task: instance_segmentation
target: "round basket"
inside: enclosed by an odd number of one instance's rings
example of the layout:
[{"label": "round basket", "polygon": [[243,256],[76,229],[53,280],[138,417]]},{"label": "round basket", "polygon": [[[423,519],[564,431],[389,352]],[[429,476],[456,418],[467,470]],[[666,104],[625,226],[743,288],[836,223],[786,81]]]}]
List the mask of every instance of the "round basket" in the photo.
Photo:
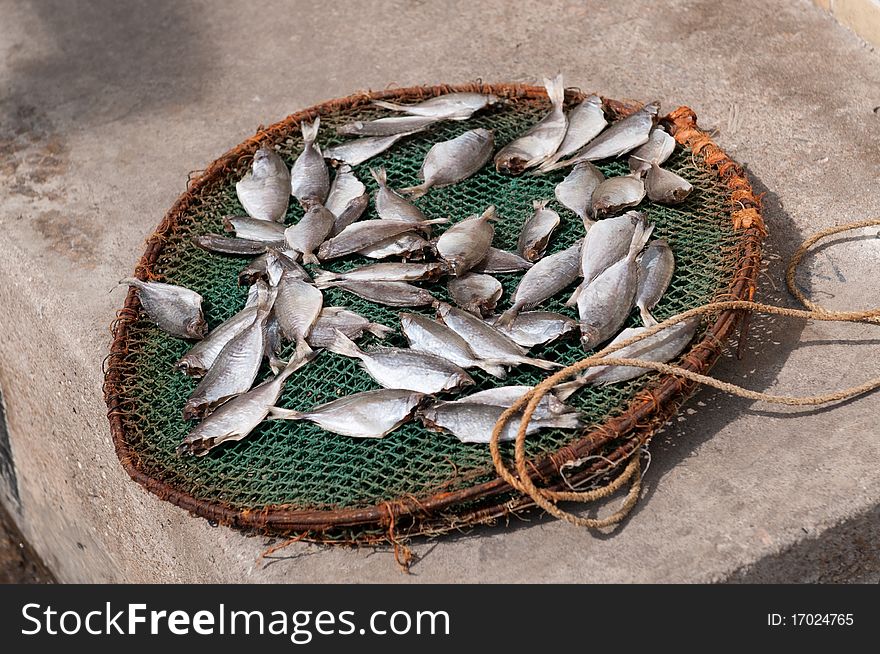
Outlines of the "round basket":
[{"label": "round basket", "polygon": [[[130,291],[113,327],[113,343],[106,363],[105,394],[113,439],[121,463],[133,479],[158,496],[207,519],[238,528],[281,534],[304,532],[323,541],[366,542],[383,536],[390,526],[396,533],[437,533],[487,521],[528,508],[531,502],[496,476],[487,445],[464,444],[448,434],[429,431],[415,420],[381,440],[359,440],[331,434],[310,423],[267,421],[241,442],[223,445],[202,458],[177,456],[174,449],[193,426],[182,419],[181,408],[196,382],[173,369],[190,344],[163,333],[142,316],[136,292]],[[265,129],[218,159],[192,180],[151,237],[135,272],[137,277],[183,285],[202,294],[207,321],[212,328],[241,308],[247,293],[235,281],[248,259],[207,253],[190,244],[193,235],[222,231],[221,216],[242,213],[233,185],[246,171],[256,148],[273,145],[290,165],[301,149],[299,122],[321,116],[320,146],[340,143],[335,126],[388,114],[370,103],[378,98],[409,102],[453,91],[493,92],[505,102],[464,122],[445,122],[398,142],[392,149],[354,169],[372,196],[375,186],[367,168],[383,164],[393,187],[411,185],[430,145],[477,126],[495,129],[496,144],[505,144],[542,116],[550,107],[543,87],[475,84],[462,86],[417,87],[351,95],[301,111]],[[671,287],[655,311],[660,319],[716,299],[752,299],[764,233],[759,204],[743,172],[697,127],[694,112],[683,106],[661,120],[680,145],[665,166],[690,180],[695,189],[684,205],[667,207],[646,202],[640,207],[674,250],[677,268]],[[587,427],[579,432],[546,431],[529,438],[527,451],[536,482],[552,489],[563,484],[559,469],[565,465],[567,485],[599,480],[646,443],[656,429],[673,415],[695,386],[679,378],[649,374],[624,384],[585,389],[569,400],[581,409]],[[454,222],[496,204],[500,217],[493,245],[513,250],[520,226],[532,211],[532,200],[550,199],[565,170],[544,176],[498,174],[489,164],[472,178],[453,186],[434,190],[416,202],[429,217],[450,217]],[[325,352],[289,379],[279,404],[302,409],[376,386],[354,360]],[[678,364],[703,374],[713,365],[739,317],[732,311],[708,319],[700,336]],[[325,291],[325,305],[345,306],[389,327],[399,327],[396,312],[332,288]],[[563,221],[547,253],[561,250],[583,235],[579,218],[553,201]],[[576,338],[532,350],[532,355],[570,364],[585,356]],[[503,383],[534,385],[542,379],[540,371],[516,368]],[[611,118],[626,116],[640,105],[605,99],[605,109]],[[599,163],[606,176],[624,173],[626,159]],[[506,303],[520,275],[501,275]],[[351,256],[328,267],[341,271],[365,262]],[[541,306],[564,312],[565,292]],[[479,389],[499,384],[484,374],[474,374]],[[289,224],[303,212],[293,201],[286,217]],[[565,102],[578,103],[585,94],[569,90]],[[399,332],[386,342],[403,346]],[[445,300],[444,290],[433,286],[431,292]],[[628,325],[638,325],[635,312]],[[501,450],[511,457],[511,445]]]}]

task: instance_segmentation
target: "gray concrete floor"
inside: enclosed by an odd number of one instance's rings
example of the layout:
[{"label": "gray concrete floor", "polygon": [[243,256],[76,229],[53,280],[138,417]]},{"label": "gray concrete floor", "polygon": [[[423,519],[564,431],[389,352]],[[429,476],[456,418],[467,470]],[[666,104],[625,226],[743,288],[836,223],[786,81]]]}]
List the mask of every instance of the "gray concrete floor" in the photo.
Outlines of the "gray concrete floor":
[{"label": "gray concrete floor", "polygon": [[[562,70],[569,85],[619,98],[659,99],[667,110],[684,103],[695,109],[703,126],[718,129],[718,142],[746,166],[764,197],[770,236],[761,299],[788,305],[781,277],[784,261],[807,233],[826,226],[880,214],[880,56],[806,0],[719,2],[424,2],[292,3],[178,2],[123,3],[1,0],[0,35],[0,222],[4,247],[0,248],[0,372],[15,465],[6,502],[24,533],[61,581],[711,581],[728,579],[829,580],[870,577],[879,556],[876,538],[859,548],[856,542],[875,526],[880,487],[877,394],[825,409],[798,412],[702,391],[654,443],[643,501],[616,534],[594,534],[543,518],[415,545],[421,561],[404,577],[388,554],[295,545],[265,565],[255,563],[266,542],[210,525],[150,495],[128,479],[114,456],[101,395],[101,364],[109,344],[108,326],[124,296],[113,284],[132,270],[147,237],[195,171],[266,124],[311,104],[366,88],[473,80],[531,82]],[[877,327],[755,319],[745,360],[724,359],[716,375],[758,390],[802,395],[844,386],[876,376]],[[811,256],[802,281],[814,297],[837,309],[877,306],[880,242],[875,229]],[[852,573],[836,577],[840,561],[856,551]]]}]

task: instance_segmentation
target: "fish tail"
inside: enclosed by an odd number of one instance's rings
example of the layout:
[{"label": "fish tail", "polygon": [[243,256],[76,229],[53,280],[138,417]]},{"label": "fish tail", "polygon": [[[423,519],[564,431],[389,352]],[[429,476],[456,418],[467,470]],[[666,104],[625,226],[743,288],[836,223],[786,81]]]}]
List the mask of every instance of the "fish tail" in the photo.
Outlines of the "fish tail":
[{"label": "fish tail", "polygon": [[142,280],[135,278],[131,277],[127,277],[122,279],[118,282],[118,285],[126,285],[133,286],[137,288],[141,288],[145,287],[146,283]]},{"label": "fish tail", "polygon": [[317,356],[318,352],[314,351],[303,339],[302,343],[306,346],[301,350],[299,342],[294,356],[287,363],[273,356],[270,360],[270,366],[274,363],[279,369],[276,373],[276,377],[275,381],[282,383],[291,375],[303,367]]},{"label": "fish tail", "polygon": [[303,253],[302,257],[305,264],[318,265],[320,262],[319,258],[312,251],[307,253]]},{"label": "fish tail", "polygon": [[384,166],[381,166],[377,168],[370,168],[370,172],[372,176],[379,185],[379,187],[387,185],[387,174],[386,170]]},{"label": "fish tail", "polygon": [[378,323],[370,322],[364,329],[378,338],[384,339],[394,333],[394,329]]},{"label": "fish tail", "polygon": [[548,204],[551,200],[546,199],[544,200],[534,200],[532,204],[533,204],[533,210],[538,211],[544,209]]},{"label": "fish tail", "polygon": [[628,257],[630,259],[634,259],[647,243],[653,233],[654,227],[653,225],[648,225],[644,219],[637,224],[630,247]]},{"label": "fish tail", "polygon": [[320,125],[320,117],[316,117],[314,123],[302,122],[300,126],[303,139],[306,144],[313,143],[317,137]]},{"label": "fish tail", "polygon": [[584,283],[580,283],[570,297],[565,303],[565,306],[571,307],[576,305],[584,287]]},{"label": "fish tail", "polygon": [[332,283],[339,280],[339,275],[336,273],[318,268],[316,270],[316,274],[313,278],[314,283],[317,288],[326,288],[332,285]]},{"label": "fish tail", "polygon": [[551,102],[553,105],[561,110],[564,100],[564,87],[563,76],[560,72],[553,80],[544,78],[544,84]]},{"label": "fish tail", "polygon": [[403,188],[398,191],[401,193],[406,194],[413,198],[418,198],[424,196],[428,192],[430,188],[430,184],[428,182],[424,182],[421,184],[410,187]]},{"label": "fish tail", "polygon": [[267,418],[271,420],[275,420],[279,419],[284,420],[303,420],[306,414],[303,412],[291,409],[288,409],[281,407],[274,406],[269,408],[269,412]]},{"label": "fish tail", "polygon": [[505,379],[507,375],[507,369],[499,362],[496,363],[494,360],[481,360],[477,362],[477,366],[488,374],[500,379]]},{"label": "fish tail", "polygon": [[382,108],[394,111],[406,111],[410,108],[401,104],[387,101],[379,100],[374,100],[372,105]]},{"label": "fish tail", "polygon": [[500,220],[500,216],[497,215],[497,210],[494,204],[489,206],[481,215],[479,219],[487,221],[495,221]]},{"label": "fish tail", "polygon": [[340,355],[360,359],[364,354],[360,348],[340,330],[334,329],[335,335],[333,341],[327,347],[330,351]]},{"label": "fish tail", "polygon": [[571,381],[559,384],[553,388],[553,393],[559,400],[564,402],[585,385],[584,380],[580,377],[579,377]]},{"label": "fish tail", "polygon": [[417,222],[419,223],[414,223],[414,226],[420,227],[421,226],[428,226],[438,224],[445,224],[449,222],[449,218],[436,218],[432,219]]},{"label": "fish tail", "polygon": [[658,324],[658,322],[656,319],[646,307],[639,305],[640,314],[644,327],[648,328]]},{"label": "fish tail", "polygon": [[502,313],[498,319],[496,324],[503,327],[509,326],[515,319],[523,308],[523,304],[516,302],[509,309]]},{"label": "fish tail", "polygon": [[516,359],[522,364],[534,366],[544,370],[550,370],[556,368],[560,368],[564,367],[563,364],[556,362],[542,359],[527,357],[523,357]]},{"label": "fish tail", "polygon": [[314,352],[307,342],[302,336],[298,336],[296,340],[295,357],[295,361],[297,362],[301,360],[307,360]]},{"label": "fish tail", "polygon": [[544,421],[547,425],[560,429],[578,429],[582,424],[580,419],[580,415],[577,411],[571,413],[559,414],[552,419]]}]

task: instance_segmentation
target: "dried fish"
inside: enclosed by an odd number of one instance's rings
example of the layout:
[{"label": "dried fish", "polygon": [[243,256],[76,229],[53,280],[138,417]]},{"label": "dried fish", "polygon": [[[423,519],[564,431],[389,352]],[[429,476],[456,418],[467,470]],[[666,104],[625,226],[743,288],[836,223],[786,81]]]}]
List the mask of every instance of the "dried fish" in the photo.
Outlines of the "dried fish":
[{"label": "dried fish", "polygon": [[577,321],[561,314],[545,311],[526,311],[518,314],[514,320],[508,325],[501,325],[497,317],[490,318],[488,322],[520,346],[530,348],[549,343],[576,330],[578,326]]},{"label": "dried fish", "polygon": [[673,253],[667,242],[662,238],[649,243],[644,253],[638,258],[639,276],[636,298],[636,305],[639,310],[644,326],[649,327],[654,325],[658,322],[650,312],[655,307],[666,291],[674,274],[675,262]]},{"label": "dried fish", "polygon": [[304,143],[303,151],[295,161],[290,173],[290,194],[297,198],[302,207],[307,210],[316,204],[323,204],[326,200],[329,192],[330,184],[329,173],[320,149],[315,142],[317,137],[320,125],[320,116],[312,123],[302,122],[300,126]]},{"label": "dried fish", "polygon": [[326,283],[324,287],[337,287],[354,294],[369,301],[393,307],[413,307],[433,305],[437,300],[428,290],[420,288],[408,283],[399,281],[383,282],[342,280]]},{"label": "dried fish", "polygon": [[678,204],[685,201],[694,188],[686,179],[671,171],[660,168],[657,163],[652,162],[645,180],[645,186],[650,200],[664,204]]},{"label": "dried fish", "polygon": [[552,80],[544,78],[544,84],[552,106],[550,112],[522,135],[506,145],[496,154],[494,159],[496,170],[516,174],[542,163],[553,156],[564,140],[568,125],[568,120],[563,109],[564,97],[564,86],[562,74]]},{"label": "dried fish", "polygon": [[311,280],[308,274],[296,260],[298,253],[291,251],[284,251],[269,246],[266,253],[255,259],[239,273],[238,280],[239,285],[250,285],[259,280],[264,280],[272,286],[276,285],[285,271],[307,281]]},{"label": "dried fish", "polygon": [[640,221],[637,225],[626,257],[612,265],[594,279],[580,294],[577,303],[579,314],[583,349],[589,350],[612,337],[623,325],[633,306],[638,283],[638,268],[636,257],[649,239],[654,227]]},{"label": "dried fish", "polygon": [[307,411],[300,411],[274,407],[270,410],[270,417],[275,419],[302,420],[313,422],[325,430],[337,434],[359,438],[382,438],[410,419],[415,410],[425,397],[423,393],[394,389],[382,389],[352,394],[312,408]]},{"label": "dried fish", "polygon": [[356,166],[386,151],[398,141],[411,133],[404,133],[381,137],[367,137],[351,140],[338,145],[327,148],[323,154],[324,158],[333,161],[343,162],[352,166]]},{"label": "dried fish", "polygon": [[354,253],[414,229],[425,230],[429,225],[447,223],[447,218],[439,218],[416,223],[398,220],[367,220],[356,222],[350,225],[337,235],[323,243],[319,248],[318,257],[322,260],[328,260]]},{"label": "dried fish", "polygon": [[554,210],[545,208],[550,200],[533,201],[534,213],[525,221],[518,240],[517,251],[526,259],[533,262],[539,259],[543,256],[553,232],[560,223],[560,217]]},{"label": "dried fish", "polygon": [[593,192],[592,201],[592,211],[594,216],[598,218],[615,213],[622,209],[639,205],[646,193],[645,183],[641,177],[641,173],[632,173],[627,175],[609,178],[599,184]]},{"label": "dried fish", "polygon": [[563,290],[577,280],[580,274],[581,249],[583,244],[582,238],[568,248],[540,260],[525,273],[511,299],[512,306],[498,318],[499,325],[510,325],[521,310],[533,308]]},{"label": "dried fish", "polygon": [[632,152],[629,158],[629,167],[632,172],[647,172],[652,162],[661,165],[673,154],[676,143],[675,139],[666,132],[663,128],[658,126],[652,129],[647,142]]},{"label": "dried fish", "polygon": [[[651,336],[609,354],[610,358],[625,358],[664,363],[676,358],[692,340],[700,323],[700,316],[694,316],[682,322],[668,327]],[[554,393],[561,400],[565,400],[582,387],[589,384],[599,385],[627,381],[651,372],[649,369],[632,366],[598,366],[590,368],[573,380],[557,385],[554,389]],[[644,332],[646,327],[624,329],[610,344],[620,343]]]},{"label": "dried fish", "polygon": [[399,281],[409,282],[416,281],[432,281],[437,279],[445,272],[445,265],[440,262],[416,263],[389,263],[373,264],[356,268],[345,272],[339,273],[327,271],[319,271],[315,278],[315,283],[318,288],[325,288],[339,281],[366,281],[370,282]]},{"label": "dried fish", "polygon": [[450,296],[455,304],[465,310],[481,317],[485,317],[492,314],[498,301],[502,295],[503,289],[501,283],[489,274],[467,273],[464,275],[450,280],[447,287]]},{"label": "dried fish", "polygon": [[[420,411],[419,416],[427,428],[448,431],[461,441],[467,443],[489,443],[496,424],[506,408],[489,404],[469,403],[465,399],[451,402],[436,402]],[[532,434],[542,429],[554,428],[563,429],[578,429],[581,425],[578,413],[573,412],[539,418],[533,416],[526,429],[526,434]],[[515,440],[520,425],[521,413],[515,413],[503,428],[499,440],[504,441]]]},{"label": "dried fish", "polygon": [[239,441],[246,437],[268,416],[270,409],[278,400],[285,382],[295,372],[307,364],[311,359],[292,360],[276,377],[257,386],[251,390],[230,399],[194,428],[177,448],[177,453],[203,456],[220,444],[230,441]]},{"label": "dried fish", "polygon": [[296,343],[296,358],[303,358],[312,352],[307,340],[312,326],[317,319],[323,307],[323,296],[320,290],[308,283],[293,276],[284,274],[279,282],[277,295],[274,305],[274,313],[285,338]]},{"label": "dried fish", "polygon": [[249,216],[257,219],[283,222],[288,207],[290,195],[290,172],[282,158],[271,149],[261,148],[255,152],[251,169],[235,186],[238,199]]},{"label": "dried fish", "polygon": [[285,232],[285,239],[290,250],[301,254],[304,263],[311,264],[319,264],[319,259],[314,253],[322,244],[334,226],[335,218],[333,214],[320,204],[316,204],[309,208],[299,222],[287,228]]},{"label": "dried fish", "polygon": [[442,187],[457,183],[473,175],[490,160],[494,146],[494,136],[492,131],[482,128],[478,128],[465,132],[454,139],[434,144],[428,152],[419,172],[419,177],[424,183],[415,186],[401,189],[400,192],[416,197],[424,196],[432,187]]},{"label": "dried fish", "polygon": [[494,235],[494,229],[490,222],[497,219],[495,207],[491,205],[479,216],[471,216],[447,229],[440,237],[435,246],[438,254],[448,265],[453,274],[457,276],[462,275],[486,257]]},{"label": "dried fish", "polygon": [[337,331],[336,339],[327,347],[331,351],[340,355],[359,359],[364,370],[378,383],[383,387],[409,390],[429,394],[458,390],[463,387],[473,385],[474,381],[466,371],[445,358],[410,349],[396,348],[376,348],[366,352],[362,350],[341,332]]},{"label": "dried fish", "polygon": [[562,366],[557,363],[526,356],[526,351],[498,330],[470,313],[445,303],[438,303],[438,313],[441,320],[467,342],[471,349],[478,357],[508,366],[529,365],[547,370]]},{"label": "dried fish", "polygon": [[210,233],[208,234],[193,236],[192,241],[195,245],[210,252],[237,255],[247,255],[251,256],[264,253],[269,245],[268,243],[224,236],[219,234]]},{"label": "dried fish", "polygon": [[471,117],[475,112],[498,103],[500,99],[495,95],[470,92],[458,92],[441,95],[415,104],[409,105],[379,100],[375,100],[372,104],[386,109],[403,112],[411,115],[449,120],[464,120]]},{"label": "dried fish", "polygon": [[606,129],[570,158],[545,167],[545,172],[587,161],[596,161],[621,155],[626,153],[646,143],[659,111],[659,103],[650,103],[638,111],[614,123]]},{"label": "dried fish", "polygon": [[480,368],[489,374],[503,379],[506,375],[506,369],[500,364],[482,359],[476,355],[465,340],[446,325],[419,314],[407,313],[401,313],[400,317],[402,330],[412,350],[442,357],[465,369]]},{"label": "dried fish", "polygon": [[285,226],[278,222],[240,216],[224,216],[223,222],[225,230],[234,234],[236,238],[276,245],[284,243],[284,236]]},{"label": "dried fish", "polygon": [[605,179],[604,174],[590,162],[583,162],[574,166],[571,172],[555,188],[555,197],[561,204],[572,211],[581,218],[586,229],[590,229],[594,222],[592,218],[592,197],[595,190]]},{"label": "dried fish", "polygon": [[515,253],[491,247],[490,247],[485,258],[472,268],[472,272],[477,272],[491,274],[500,274],[520,272],[531,268],[533,264]]},{"label": "dried fish", "polygon": [[379,187],[375,195],[375,201],[376,211],[380,218],[388,220],[396,220],[417,223],[428,220],[424,213],[410,201],[400,195],[388,186],[386,170],[382,167],[369,170]]},{"label": "dried fish", "polygon": [[381,339],[386,338],[395,331],[384,325],[372,322],[359,314],[341,307],[324,307],[313,325],[308,337],[308,342],[312,347],[323,348],[331,344],[337,335],[334,331],[338,330],[351,340],[359,340],[366,331]]},{"label": "dried fish", "polygon": [[399,236],[386,239],[375,244],[358,250],[358,254],[374,259],[382,259],[393,256],[398,256],[404,259],[416,258],[420,259],[424,258],[424,251],[431,248],[431,243],[419,235],[412,232],[407,232]]},{"label": "dried fish", "polygon": [[[481,404],[499,407],[506,409],[510,407],[520,399],[526,393],[532,390],[532,386],[516,385],[491,388],[471,394],[454,401],[463,404]],[[575,408],[565,404],[551,392],[541,398],[533,413],[533,419],[538,419],[578,412]]]},{"label": "dried fish", "polygon": [[369,199],[365,186],[355,175],[350,165],[344,163],[337,171],[330,188],[325,205],[326,209],[334,215],[335,221],[330,235],[334,235],[359,218],[368,205]]},{"label": "dried fish", "polygon": [[567,113],[568,125],[564,139],[555,153],[539,167],[539,173],[557,161],[573,154],[588,143],[600,133],[608,124],[603,111],[601,98],[595,95],[591,95]]},{"label": "dried fish", "polygon": [[157,282],[147,282],[134,278],[124,278],[118,283],[136,287],[141,306],[150,319],[167,333],[185,338],[200,339],[207,333],[207,326],[201,309],[202,295],[183,287]]},{"label": "dried fish", "polygon": [[336,131],[341,135],[372,136],[387,136],[405,133],[409,134],[424,130],[431,125],[438,122],[439,118],[420,116],[405,116],[401,117],[390,117],[369,121],[355,121],[338,127]]},{"label": "dried fish", "polygon": [[176,362],[176,367],[188,376],[197,377],[203,377],[211,367],[222,349],[229,341],[254,322],[258,310],[258,306],[248,306],[231,317],[209,332],[206,337],[198,342],[184,355]]},{"label": "dried fish", "polygon": [[347,227],[359,219],[363,214],[369,204],[369,195],[365,193],[353,199],[346,207],[336,218],[333,228],[329,236],[335,236],[342,232]]},{"label": "dried fish", "polygon": [[183,410],[183,419],[189,419],[204,417],[225,401],[250,389],[258,373],[263,358],[264,348],[264,330],[269,311],[262,307],[257,313],[254,321],[228,342],[220,351],[211,367],[188,399]]}]

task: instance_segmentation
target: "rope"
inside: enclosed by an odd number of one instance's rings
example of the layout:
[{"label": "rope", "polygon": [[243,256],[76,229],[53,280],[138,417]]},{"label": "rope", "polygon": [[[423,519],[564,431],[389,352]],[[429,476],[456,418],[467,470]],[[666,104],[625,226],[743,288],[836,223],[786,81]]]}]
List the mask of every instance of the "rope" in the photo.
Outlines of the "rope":
[{"label": "rope", "polygon": [[[793,406],[814,406],[846,400],[880,388],[880,376],[856,386],[825,394],[800,397],[774,395],[754,391],[673,365],[636,359],[608,357],[614,352],[694,316],[729,310],[740,310],[802,319],[835,322],[867,322],[880,324],[880,309],[844,312],[829,311],[807,299],[795,284],[796,271],[807,251],[817,242],[832,235],[861,228],[880,225],[880,218],[828,228],[813,235],[798,248],[787,266],[786,281],[790,292],[807,310],[793,309],[742,300],[714,302],[676,315],[624,341],[608,346],[596,353],[551,375],[529,391],[503,412],[494,428],[490,442],[490,451],[496,471],[513,488],[528,495],[536,504],[553,516],[581,527],[596,528],[611,526],[623,520],[637,503],[641,488],[641,468],[638,448],[623,472],[608,484],[588,491],[553,491],[536,487],[528,470],[525,448],[526,430],[533,414],[544,395],[559,383],[581,371],[594,366],[630,366],[653,370],[709,386],[733,395],[758,401]],[[590,502],[609,497],[631,479],[633,483],[621,507],[612,515],[602,519],[584,518],[563,510],[555,504],[561,501]],[[508,468],[501,456],[499,445],[500,436],[508,421],[521,410],[522,414],[515,444],[515,476]]]}]

